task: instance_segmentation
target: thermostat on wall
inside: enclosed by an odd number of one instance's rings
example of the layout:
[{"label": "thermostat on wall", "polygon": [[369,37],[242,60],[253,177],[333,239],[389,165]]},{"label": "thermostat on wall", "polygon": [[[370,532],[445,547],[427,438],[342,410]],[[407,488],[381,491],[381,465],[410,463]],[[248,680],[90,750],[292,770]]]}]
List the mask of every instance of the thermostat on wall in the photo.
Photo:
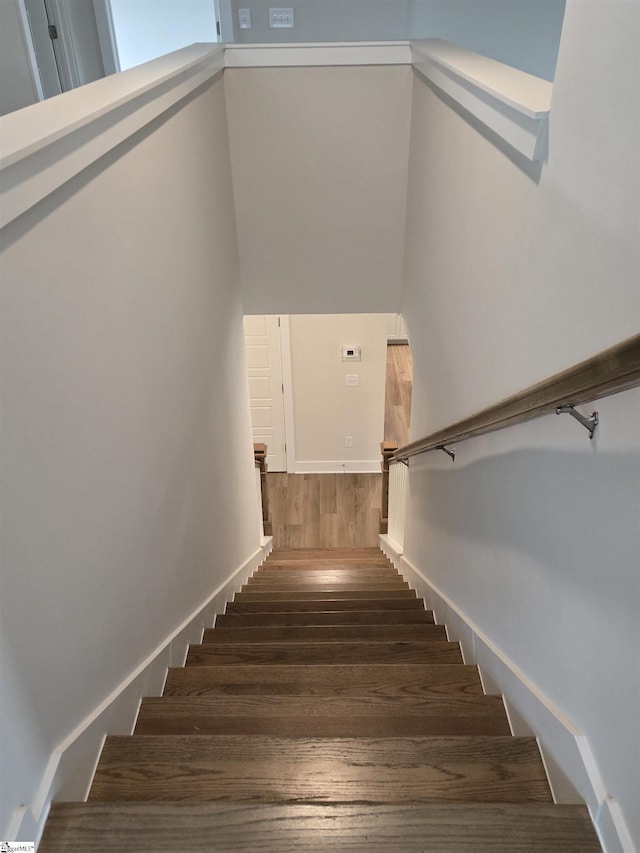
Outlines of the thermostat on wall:
[{"label": "thermostat on wall", "polygon": [[346,345],[342,347],[342,361],[361,361],[361,346],[352,346]]}]

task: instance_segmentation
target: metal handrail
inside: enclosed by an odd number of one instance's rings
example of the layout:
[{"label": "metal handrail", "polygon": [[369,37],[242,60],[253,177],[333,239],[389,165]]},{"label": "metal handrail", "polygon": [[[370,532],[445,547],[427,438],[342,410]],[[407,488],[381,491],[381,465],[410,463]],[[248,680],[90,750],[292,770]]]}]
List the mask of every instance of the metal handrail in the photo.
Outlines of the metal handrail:
[{"label": "metal handrail", "polygon": [[640,385],[640,333],[576,365],[477,413],[398,449],[388,461],[403,462],[414,456],[434,450],[445,449],[450,445],[550,414],[568,412],[589,429],[591,438],[597,425],[598,413],[594,412],[589,418],[576,411],[575,407]]}]

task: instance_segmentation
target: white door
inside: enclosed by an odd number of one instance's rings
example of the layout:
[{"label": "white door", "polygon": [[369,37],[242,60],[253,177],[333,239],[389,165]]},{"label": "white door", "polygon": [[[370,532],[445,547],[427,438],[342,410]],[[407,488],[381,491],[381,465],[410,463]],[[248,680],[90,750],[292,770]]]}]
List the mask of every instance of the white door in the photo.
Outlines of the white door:
[{"label": "white door", "polygon": [[270,471],[287,471],[286,454],[283,382],[280,325],[280,317],[272,315],[246,315],[244,319],[245,349],[249,380],[249,387],[254,443],[261,442],[267,445],[267,462]]},{"label": "white door", "polygon": [[48,98],[62,93],[63,89],[62,78],[58,64],[59,58],[54,49],[54,37],[58,38],[57,29],[50,29],[53,25],[49,18],[49,11],[43,0],[24,0],[23,4],[28,23],[30,37],[37,66],[37,71],[42,90],[43,97]]}]

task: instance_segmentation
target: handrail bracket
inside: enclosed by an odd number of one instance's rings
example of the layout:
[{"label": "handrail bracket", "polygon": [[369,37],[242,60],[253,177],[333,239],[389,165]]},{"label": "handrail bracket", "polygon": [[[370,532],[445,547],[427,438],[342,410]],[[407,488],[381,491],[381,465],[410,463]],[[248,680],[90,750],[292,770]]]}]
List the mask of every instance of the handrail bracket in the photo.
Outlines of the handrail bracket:
[{"label": "handrail bracket", "polygon": [[439,445],[434,449],[444,451],[454,462],[456,453],[455,448],[448,449],[445,445]]},{"label": "handrail bracket", "polygon": [[593,439],[594,434],[599,422],[599,415],[597,411],[595,411],[588,417],[579,412],[573,405],[564,405],[556,408],[556,414],[561,414],[565,413],[569,414],[588,430],[590,439]]}]

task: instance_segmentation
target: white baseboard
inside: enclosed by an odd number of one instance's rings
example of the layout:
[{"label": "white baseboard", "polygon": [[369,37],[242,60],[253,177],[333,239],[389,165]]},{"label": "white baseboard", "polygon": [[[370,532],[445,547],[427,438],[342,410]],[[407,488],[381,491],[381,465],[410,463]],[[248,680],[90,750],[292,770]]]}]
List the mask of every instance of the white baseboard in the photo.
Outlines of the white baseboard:
[{"label": "white baseboard", "polygon": [[433,611],[437,622],[446,624],[449,640],[460,642],[465,662],[479,665],[483,685],[486,693],[503,695],[512,730],[515,735],[532,735],[538,739],[555,803],[586,803],[605,853],[638,853],[617,802],[608,797],[586,736],[466,614],[402,554],[397,543],[385,535],[379,535],[379,547]]},{"label": "white baseboard", "polygon": [[311,461],[302,461],[296,460],[294,463],[294,473],[300,474],[313,473],[380,473],[380,458],[370,460],[333,460]]},{"label": "white baseboard", "polygon": [[223,611],[226,604],[240,587],[267,557],[273,546],[273,537],[267,537],[257,551],[224,581],[130,673],[120,683],[53,751],[31,807],[17,809],[10,827],[10,837],[39,842],[52,800],[77,801],[86,799],[106,735],[129,734],[133,731],[142,696],[161,696],[168,668],[184,665],[189,644],[200,642],[204,628],[213,625],[216,614]]}]

